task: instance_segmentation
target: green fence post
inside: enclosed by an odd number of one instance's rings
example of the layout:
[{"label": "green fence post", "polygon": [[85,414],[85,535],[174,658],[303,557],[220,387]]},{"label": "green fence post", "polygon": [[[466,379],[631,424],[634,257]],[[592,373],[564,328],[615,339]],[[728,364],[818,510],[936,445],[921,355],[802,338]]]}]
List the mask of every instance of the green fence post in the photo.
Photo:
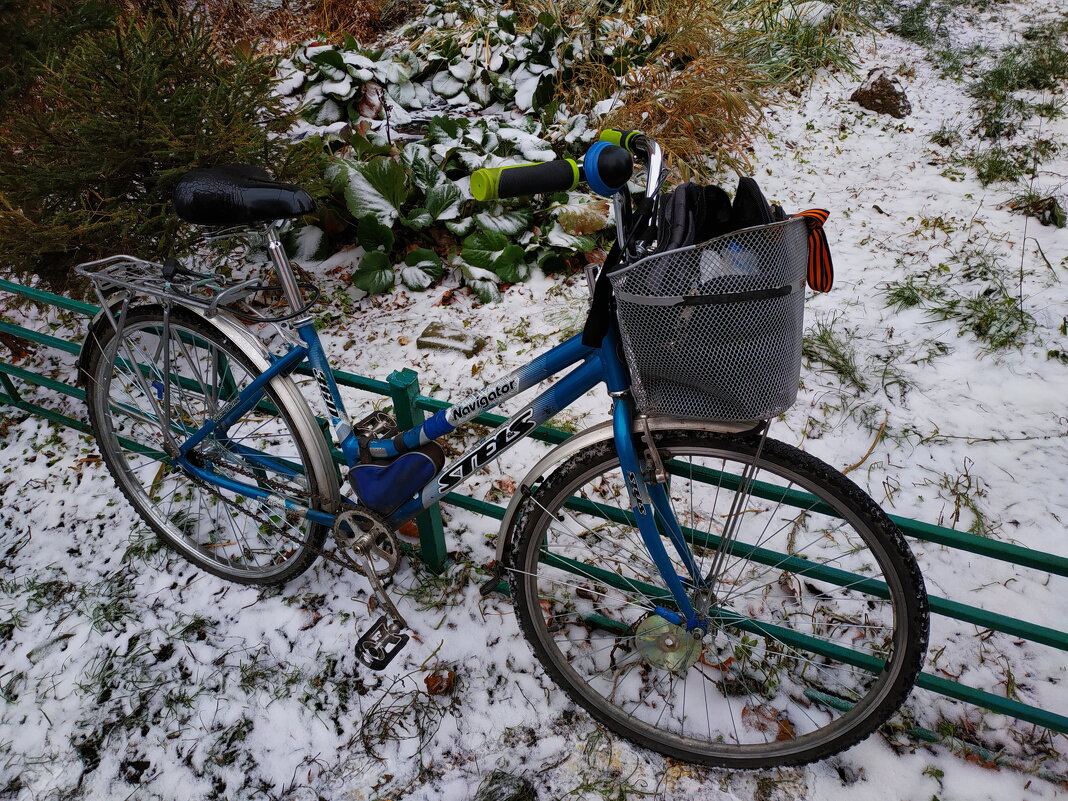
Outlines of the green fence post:
[{"label": "green fence post", "polygon": [[[417,426],[425,420],[424,413],[415,405],[419,390],[417,373],[406,368],[399,371],[395,371],[387,378],[394,407],[394,413],[399,427],[404,430]],[[421,559],[436,574],[444,571],[447,560],[440,506],[436,504],[417,516],[416,521],[419,532]]]},{"label": "green fence post", "polygon": [[0,385],[4,389],[4,394],[0,396],[0,401],[4,402],[10,405],[18,407],[21,406],[21,397],[17,389],[14,384],[6,374],[0,373]]}]

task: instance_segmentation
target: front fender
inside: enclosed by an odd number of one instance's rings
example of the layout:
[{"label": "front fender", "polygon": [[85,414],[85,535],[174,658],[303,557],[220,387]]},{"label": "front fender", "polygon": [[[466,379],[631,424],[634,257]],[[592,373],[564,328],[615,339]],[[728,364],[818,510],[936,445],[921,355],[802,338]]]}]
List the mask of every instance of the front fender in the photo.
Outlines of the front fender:
[{"label": "front fender", "polygon": [[[529,490],[549,475],[559,466],[583,449],[613,438],[613,424],[611,420],[606,420],[571,437],[547,454],[527,473],[518,486],[505,512],[498,537],[496,559],[497,565],[503,565],[504,557],[509,551],[513,534],[512,523]],[[742,433],[752,430],[760,421],[732,422],[716,422],[670,417],[648,417],[648,428],[653,431],[678,430],[713,431],[723,433]],[[634,420],[633,434],[643,433],[643,426],[639,420]]]}]

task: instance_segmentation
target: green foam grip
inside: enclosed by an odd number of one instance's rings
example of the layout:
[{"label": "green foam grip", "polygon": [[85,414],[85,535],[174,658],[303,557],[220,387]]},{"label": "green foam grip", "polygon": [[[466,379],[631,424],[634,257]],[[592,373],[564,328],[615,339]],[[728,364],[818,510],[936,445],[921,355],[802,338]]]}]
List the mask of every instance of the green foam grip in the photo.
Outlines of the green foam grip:
[{"label": "green foam grip", "polygon": [[571,158],[556,161],[480,169],[472,173],[470,183],[472,196],[480,202],[547,192],[565,191],[576,188],[580,179],[579,165]]},{"label": "green foam grip", "polygon": [[631,130],[626,131],[615,129],[604,129],[599,136],[599,141],[605,141],[624,148],[633,154],[633,151],[630,146],[635,137],[642,136],[641,131]]}]

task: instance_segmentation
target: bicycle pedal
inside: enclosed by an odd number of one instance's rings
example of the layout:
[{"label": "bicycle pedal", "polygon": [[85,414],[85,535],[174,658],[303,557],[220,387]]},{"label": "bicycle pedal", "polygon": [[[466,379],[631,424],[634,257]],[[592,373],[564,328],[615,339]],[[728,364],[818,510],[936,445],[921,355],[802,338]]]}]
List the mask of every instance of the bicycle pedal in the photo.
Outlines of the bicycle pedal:
[{"label": "bicycle pedal", "polygon": [[359,639],[355,648],[356,656],[361,663],[373,670],[381,670],[388,666],[403,649],[411,638],[395,625],[388,615],[382,615]]},{"label": "bicycle pedal", "polygon": [[479,586],[479,595],[484,598],[498,591],[501,583],[507,581],[504,570],[499,563],[494,562],[488,569],[490,574],[488,578]]},{"label": "bicycle pedal", "polygon": [[380,411],[375,411],[353,425],[353,431],[359,440],[384,439],[392,437],[398,433],[398,429],[395,419],[387,413]]}]

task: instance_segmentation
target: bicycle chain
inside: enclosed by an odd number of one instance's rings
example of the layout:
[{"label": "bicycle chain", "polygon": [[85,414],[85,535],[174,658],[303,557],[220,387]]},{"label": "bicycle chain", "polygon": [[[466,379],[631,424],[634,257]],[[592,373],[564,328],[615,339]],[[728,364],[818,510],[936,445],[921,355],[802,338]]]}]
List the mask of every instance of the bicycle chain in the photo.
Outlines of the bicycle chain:
[{"label": "bicycle chain", "polygon": [[[265,515],[256,512],[236,503],[220,493],[211,484],[170,465],[171,469],[175,469],[187,479],[216,496],[232,507],[240,510],[243,514],[272,529],[276,529],[283,537],[309,549],[319,557],[341,567],[359,573],[360,569],[355,561],[345,554],[344,547],[334,540],[337,550],[330,552],[320,549],[280,528]],[[260,484],[265,484],[277,494],[285,497],[291,494],[291,489],[283,487],[248,470],[227,462],[228,469],[235,473],[254,480]],[[280,508],[286,515],[295,513]]]}]

